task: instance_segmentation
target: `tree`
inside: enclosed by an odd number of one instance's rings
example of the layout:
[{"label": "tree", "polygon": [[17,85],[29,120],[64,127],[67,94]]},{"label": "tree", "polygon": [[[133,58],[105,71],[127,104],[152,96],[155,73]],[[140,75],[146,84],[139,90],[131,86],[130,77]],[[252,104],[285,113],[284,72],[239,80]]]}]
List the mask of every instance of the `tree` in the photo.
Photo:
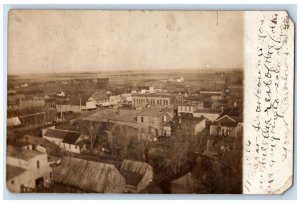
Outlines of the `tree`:
[{"label": "tree", "polygon": [[80,128],[81,132],[87,135],[89,143],[90,143],[90,152],[93,153],[93,150],[99,133],[103,127],[101,126],[103,126],[101,122],[85,120],[81,120],[83,121],[80,121]]},{"label": "tree", "polygon": [[128,151],[128,147],[130,142],[133,135],[131,134],[133,134],[130,128],[131,127],[116,125],[111,131],[111,139],[110,146],[112,155],[122,159],[127,157]]}]

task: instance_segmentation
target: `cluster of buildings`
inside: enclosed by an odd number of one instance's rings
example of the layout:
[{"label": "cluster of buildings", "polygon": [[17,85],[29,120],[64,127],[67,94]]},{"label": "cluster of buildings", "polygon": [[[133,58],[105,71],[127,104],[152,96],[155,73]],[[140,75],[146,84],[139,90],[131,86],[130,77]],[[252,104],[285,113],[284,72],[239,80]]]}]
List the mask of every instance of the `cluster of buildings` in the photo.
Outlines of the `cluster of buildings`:
[{"label": "cluster of buildings", "polygon": [[[44,130],[44,137],[36,140],[34,136],[26,136],[14,141],[10,141],[7,147],[6,170],[7,173],[6,180],[7,189],[12,192],[67,192],[65,193],[78,192],[111,193],[139,193],[150,185],[153,179],[153,168],[147,163],[129,160],[106,162],[96,161],[80,157],[80,151],[84,145],[77,143],[87,138],[85,138],[73,131],[59,130],[50,128]],[[49,144],[56,145],[65,152],[74,153],[78,156],[71,154],[65,154],[60,157],[53,156]]]},{"label": "cluster of buildings", "polygon": [[[13,91],[9,91],[7,103],[8,110],[7,127],[12,130],[23,132],[23,128],[31,128],[40,130],[39,140],[35,141],[22,138],[22,142],[13,140],[7,148],[7,177],[6,181],[8,189],[13,192],[33,192],[50,187],[54,185],[65,192],[98,192],[102,193],[141,192],[151,184],[154,176],[152,167],[148,163],[130,160],[122,160],[117,164],[113,162],[103,162],[83,157],[89,147],[90,136],[79,129],[60,128],[57,122],[66,122],[70,124],[84,122],[95,122],[108,124],[102,128],[110,142],[116,126],[124,127],[136,141],[159,144],[164,143],[174,135],[190,138],[197,138],[204,154],[213,156],[225,154],[230,151],[240,147],[243,130],[242,100],[237,97],[232,97],[227,89],[217,90],[202,90],[197,93],[179,92],[173,92],[163,89],[157,89],[153,86],[138,86],[134,89],[120,93],[109,90],[109,78],[102,78],[91,81],[100,87],[95,91],[72,93],[63,90],[45,95],[29,96]],[[64,86],[85,83],[79,80],[61,82]],[[184,77],[168,81],[184,84]],[[68,119],[67,114],[74,114],[74,118]],[[62,151],[62,155],[55,154],[56,150]],[[186,175],[185,179],[191,177]]]}]

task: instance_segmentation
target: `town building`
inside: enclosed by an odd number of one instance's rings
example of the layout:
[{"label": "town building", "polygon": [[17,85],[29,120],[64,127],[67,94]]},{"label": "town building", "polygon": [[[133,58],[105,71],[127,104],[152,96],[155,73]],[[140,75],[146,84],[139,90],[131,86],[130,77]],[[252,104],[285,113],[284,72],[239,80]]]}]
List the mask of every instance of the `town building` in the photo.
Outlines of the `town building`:
[{"label": "town building", "polygon": [[132,97],[133,101],[133,105],[137,107],[144,107],[148,105],[155,106],[169,106],[173,104],[173,98],[171,95],[167,94],[133,94]]},{"label": "town building", "polygon": [[203,107],[203,102],[195,101],[185,101],[185,103],[183,103],[180,105],[178,105],[178,115],[181,115],[183,113],[188,113],[193,114],[195,110],[202,109]]},{"label": "town building", "polygon": [[48,158],[47,154],[34,150],[26,148],[12,146],[8,144],[7,149],[7,172],[8,172],[6,180],[8,190],[12,192],[33,192],[37,191],[42,188],[48,186],[51,182],[53,178],[52,169],[49,165]]},{"label": "town building", "polygon": [[125,127],[126,126],[134,128],[136,130],[136,134],[131,135],[138,140],[145,141],[152,141],[157,135],[158,134],[155,128],[150,127],[145,124],[137,122],[137,118],[141,110],[127,109],[119,109],[107,108],[109,109],[104,109],[83,118],[83,120],[94,121],[105,123],[110,123]]},{"label": "town building", "polygon": [[62,149],[69,152],[76,153],[81,153],[82,149],[82,145],[78,144],[82,141],[86,139],[87,139],[87,137],[79,132],[66,130],[54,129],[54,127],[45,129],[42,130],[43,134],[43,138],[57,145]]},{"label": "town building", "polygon": [[171,128],[169,124],[168,124],[173,118],[173,110],[171,109],[153,106],[146,108],[137,114],[137,123],[144,125],[150,128],[154,131],[155,131],[155,135],[160,136],[170,136],[171,134]]},{"label": "town building", "polygon": [[210,135],[216,135],[220,136],[227,137],[237,138],[242,136],[243,132],[243,126],[242,119],[239,117],[230,116],[226,114],[217,119],[211,124],[210,129]]}]

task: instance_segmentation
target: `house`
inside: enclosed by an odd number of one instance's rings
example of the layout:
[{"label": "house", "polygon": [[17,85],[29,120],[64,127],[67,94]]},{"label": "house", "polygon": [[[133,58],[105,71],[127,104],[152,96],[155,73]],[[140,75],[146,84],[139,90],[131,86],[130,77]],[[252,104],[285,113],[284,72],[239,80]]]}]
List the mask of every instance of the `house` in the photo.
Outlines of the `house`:
[{"label": "house", "polygon": [[159,107],[153,106],[149,106],[151,107],[146,108],[139,113],[138,112],[137,119],[137,123],[142,124],[148,127],[155,129],[157,137],[158,136],[170,136],[171,134],[171,129],[169,125],[168,124],[173,118],[173,111],[172,109]]},{"label": "house", "polygon": [[113,164],[109,164],[86,160],[77,158],[67,157],[63,157],[60,165],[53,167],[54,182],[63,186],[62,190],[63,189],[67,192],[81,192],[104,193],[122,193],[126,192],[126,184],[124,178],[118,170]]},{"label": "house", "polygon": [[240,117],[230,116],[226,114],[222,116],[221,116],[212,123],[210,127],[210,135],[216,135],[226,137],[230,137],[237,138],[242,136],[243,132],[243,125],[242,121]]},{"label": "house", "polygon": [[147,188],[150,183],[152,182],[153,178],[153,170],[151,166],[147,163],[130,160],[124,160],[122,163],[120,170],[121,174],[124,176],[126,183],[126,191],[130,193],[135,193],[140,192],[146,188]]},{"label": "house", "polygon": [[79,132],[66,130],[62,130],[58,129],[48,128],[49,129],[44,129],[42,130],[43,134],[43,138],[57,145],[62,149],[69,152],[77,153],[81,153],[81,146],[78,144],[85,139],[87,137]]},{"label": "house", "polygon": [[8,145],[7,148],[7,176],[6,181],[8,190],[12,192],[28,192],[37,191],[41,188],[46,186],[50,184],[53,177],[52,173],[52,169],[49,165],[48,158],[47,154],[38,151],[25,148]]}]

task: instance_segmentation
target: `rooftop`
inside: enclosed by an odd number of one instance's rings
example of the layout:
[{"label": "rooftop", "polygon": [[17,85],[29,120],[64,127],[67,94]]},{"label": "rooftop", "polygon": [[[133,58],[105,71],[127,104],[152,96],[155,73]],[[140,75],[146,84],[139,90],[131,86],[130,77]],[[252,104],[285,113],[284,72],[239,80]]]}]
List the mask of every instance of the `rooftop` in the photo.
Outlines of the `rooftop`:
[{"label": "rooftop", "polygon": [[236,108],[229,108],[225,109],[223,113],[222,113],[218,119],[226,115],[227,115],[233,119],[237,122],[243,122],[243,107],[240,107]]},{"label": "rooftop", "polygon": [[147,172],[148,171],[152,171],[152,167],[147,163],[130,160],[124,160],[122,163],[122,165],[120,171],[121,173],[125,178],[127,184],[134,185],[136,186],[140,182],[143,177]]},{"label": "rooftop", "polygon": [[132,122],[136,122],[136,120],[137,116],[140,111],[129,109],[118,109],[120,110],[112,109],[104,109],[99,111],[98,111],[95,113],[88,116],[83,119],[88,120],[92,120],[105,121],[109,120],[116,121],[114,120],[121,121]]},{"label": "rooftop", "polygon": [[125,191],[125,179],[115,167],[114,165],[80,159],[79,158],[63,157],[61,164],[58,166],[53,168],[53,177],[55,182],[81,189],[87,192],[110,193],[119,193]]},{"label": "rooftop", "polygon": [[217,109],[203,108],[204,109],[199,109],[193,112],[196,113],[217,113],[221,114],[222,112],[222,110],[221,109]]},{"label": "rooftop", "polygon": [[76,140],[77,141],[81,134],[80,132],[66,130],[54,129],[47,129],[47,130],[44,135],[48,137],[59,138],[59,139],[63,139],[63,143],[71,144],[75,144]]},{"label": "rooftop", "polygon": [[24,148],[8,145],[7,148],[7,156],[23,160],[27,161],[37,156],[44,154],[44,153],[39,152],[34,150],[29,150]]},{"label": "rooftop", "polygon": [[10,165],[6,165],[6,181],[8,181],[13,178],[19,175],[20,175],[26,171],[26,169]]},{"label": "rooftop", "polygon": [[165,113],[169,113],[169,114],[173,113],[173,110],[169,108],[166,108],[158,106],[150,106],[144,109],[139,113],[138,114],[138,115],[147,116],[158,116]]},{"label": "rooftop", "polygon": [[169,98],[177,96],[173,94],[169,94],[155,93],[149,93],[147,94],[132,94],[133,97],[137,96],[138,97],[167,97]]}]

